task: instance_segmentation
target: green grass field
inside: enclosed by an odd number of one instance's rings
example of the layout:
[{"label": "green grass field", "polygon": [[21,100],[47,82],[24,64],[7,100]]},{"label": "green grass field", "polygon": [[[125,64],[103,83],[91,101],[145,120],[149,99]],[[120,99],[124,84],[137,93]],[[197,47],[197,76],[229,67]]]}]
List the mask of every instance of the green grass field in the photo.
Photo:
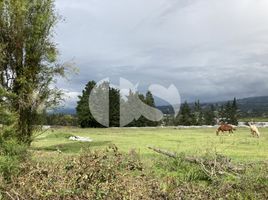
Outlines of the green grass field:
[{"label": "green grass field", "polygon": [[[22,154],[24,162],[16,168],[16,162],[6,157],[0,157],[0,168],[5,179],[0,179],[0,199],[43,199],[134,199],[156,199],[160,200],[167,199],[173,200],[178,199],[257,199],[268,199],[268,128],[260,128],[261,138],[253,138],[248,128],[239,128],[232,136],[228,134],[216,136],[215,128],[193,128],[185,129],[163,128],[121,128],[91,129],[69,128],[65,127],[50,130],[35,138],[30,149]],[[146,147],[151,146],[178,153],[178,155],[171,158],[157,153]],[[69,136],[79,136],[92,138],[94,142],[78,142],[69,140]],[[5,147],[15,151],[11,143]]]},{"label": "green grass field", "polygon": [[[182,152],[188,155],[200,156],[208,152],[216,152],[230,157],[235,161],[249,161],[268,160],[268,128],[260,128],[261,136],[260,138],[253,138],[250,134],[249,129],[245,128],[238,128],[234,135],[229,136],[228,134],[220,136],[216,136],[215,132],[215,128],[185,129],[159,128],[120,128],[98,129],[61,128],[49,131],[36,138],[32,144],[32,148],[38,157],[43,154],[49,155],[58,153],[58,150],[62,151],[64,155],[70,155],[77,154],[84,148],[88,148],[93,150],[98,149],[104,149],[109,145],[114,144],[123,152],[128,152],[132,149],[134,149],[140,154],[142,158],[147,159],[153,158],[157,155],[146,147],[152,146],[180,153]],[[72,135],[87,137],[93,138],[93,142],[87,143],[67,140]]]}]

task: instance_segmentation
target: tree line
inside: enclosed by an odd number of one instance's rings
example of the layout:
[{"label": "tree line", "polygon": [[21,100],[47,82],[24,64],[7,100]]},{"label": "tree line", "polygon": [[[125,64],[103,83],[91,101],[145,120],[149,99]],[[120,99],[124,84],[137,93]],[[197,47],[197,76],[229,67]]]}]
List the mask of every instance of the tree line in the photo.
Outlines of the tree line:
[{"label": "tree line", "polygon": [[234,98],[233,101],[228,101],[227,103],[220,105],[216,105],[212,104],[207,107],[203,108],[202,107],[199,101],[195,102],[193,106],[192,107],[186,102],[183,103],[181,107],[179,115],[174,119],[174,124],[177,125],[183,125],[187,126],[196,125],[198,126],[203,125],[215,125],[221,123],[226,123],[236,125],[238,124],[238,116],[239,112],[237,104],[236,98]]},{"label": "tree line", "polygon": [[[109,127],[120,127],[120,104],[127,103],[134,100],[137,96],[142,102],[152,107],[156,107],[154,99],[152,93],[149,91],[144,95],[137,92],[130,92],[128,96],[128,100],[123,100],[120,95],[120,91],[117,89],[109,86]],[[93,116],[90,110],[89,103],[89,96],[91,92],[96,85],[96,81],[89,81],[86,85],[84,90],[82,91],[82,95],[77,98],[79,98],[76,109],[78,123],[82,128],[91,127],[105,127],[97,122]],[[136,119],[129,124],[128,125],[129,127],[133,126],[137,127],[146,126],[156,126],[157,122],[150,121],[143,116],[138,119]],[[103,83],[106,84],[108,83]],[[100,87],[102,86],[97,86]],[[134,109],[136,108],[131,108]]]},{"label": "tree line", "polygon": [[[139,118],[134,120],[126,126],[131,127],[141,127],[152,126],[167,125],[172,126],[183,125],[187,126],[198,125],[214,125],[222,122],[237,125],[238,123],[238,106],[237,108],[236,98],[231,102],[227,102],[226,104],[219,106],[211,105],[203,109],[199,101],[195,102],[194,106],[190,106],[186,101],[181,106],[179,114],[175,117],[171,114],[166,114],[162,121],[157,122],[148,120],[143,115]],[[149,106],[156,108],[155,101],[153,96],[151,92],[149,91],[144,95],[140,93],[130,91],[127,97],[127,100],[122,99],[120,95],[120,91],[115,88],[109,87],[109,127],[120,127],[120,104],[127,104],[131,105],[135,100],[137,98],[144,103]],[[95,120],[90,110],[89,103],[89,96],[91,92],[96,85],[96,81],[89,81],[86,86],[78,100],[76,109],[77,115],[77,122],[82,128],[91,127],[104,127],[100,124]],[[135,113],[135,106],[129,106],[132,110],[127,111],[131,113]]]}]

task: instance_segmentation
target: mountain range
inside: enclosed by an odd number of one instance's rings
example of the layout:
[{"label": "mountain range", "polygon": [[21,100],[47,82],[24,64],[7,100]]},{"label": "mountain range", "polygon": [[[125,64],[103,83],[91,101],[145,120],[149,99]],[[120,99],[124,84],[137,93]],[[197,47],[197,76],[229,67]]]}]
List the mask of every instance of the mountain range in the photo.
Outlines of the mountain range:
[{"label": "mountain range", "polygon": [[[237,105],[239,110],[240,116],[241,117],[268,117],[268,96],[260,96],[256,97],[251,97],[239,99],[237,99]],[[217,101],[219,102],[214,102],[200,103],[202,108],[205,109],[212,105],[214,105],[216,108],[227,103],[228,101]],[[168,105],[164,106],[160,106],[158,107],[163,113],[168,114],[173,113],[173,111],[172,106]],[[189,103],[189,107],[194,107],[194,103]],[[229,101],[233,101],[234,100],[229,100]]]}]

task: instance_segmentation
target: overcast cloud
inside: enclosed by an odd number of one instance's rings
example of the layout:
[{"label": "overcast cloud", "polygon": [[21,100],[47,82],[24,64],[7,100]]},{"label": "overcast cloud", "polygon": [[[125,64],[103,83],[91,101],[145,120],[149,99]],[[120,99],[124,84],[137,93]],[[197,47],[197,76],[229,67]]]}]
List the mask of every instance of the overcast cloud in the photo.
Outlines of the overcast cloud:
[{"label": "overcast cloud", "polygon": [[73,76],[69,82],[59,80],[58,86],[68,91],[71,97],[67,102],[67,106],[74,106],[77,96],[89,80],[97,81],[109,77],[117,85],[120,77],[126,78],[134,84],[139,83],[141,91],[145,91],[151,83],[160,84],[166,87],[173,83],[179,90],[182,99],[190,101],[197,99],[204,101],[224,100],[233,98],[235,96],[239,98],[254,96],[268,95],[268,0],[262,0],[145,0],[56,0],[57,11],[66,19],[57,26],[55,39],[60,52],[62,61],[73,61],[80,69],[79,75]]}]

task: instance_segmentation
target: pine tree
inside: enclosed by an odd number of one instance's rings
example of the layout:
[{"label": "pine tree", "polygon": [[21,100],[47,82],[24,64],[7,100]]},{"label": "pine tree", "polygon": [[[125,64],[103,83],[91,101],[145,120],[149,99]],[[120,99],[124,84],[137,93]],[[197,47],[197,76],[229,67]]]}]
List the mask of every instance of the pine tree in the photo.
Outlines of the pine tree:
[{"label": "pine tree", "polygon": [[178,122],[176,124],[180,125],[189,126],[193,125],[194,121],[195,122],[194,118],[194,114],[192,113],[191,109],[188,104],[186,100],[185,103],[182,104],[179,115],[178,116],[176,121]]},{"label": "pine tree", "polygon": [[224,106],[222,105],[219,111],[220,118],[222,122],[230,124],[237,125],[238,123],[238,109],[237,105],[236,98],[234,98],[233,102],[228,101]]},{"label": "pine tree", "polygon": [[[153,95],[152,94],[150,91],[147,91],[145,98],[145,103],[149,106],[154,108],[156,107]],[[147,119],[143,117],[143,119],[144,123],[143,121],[144,126],[157,126],[158,124],[158,122],[152,121]]]},{"label": "pine tree", "polygon": [[229,124],[233,123],[231,122],[232,114],[233,110],[232,112],[232,106],[230,102],[228,101],[225,106],[225,122]]},{"label": "pine tree", "polygon": [[79,99],[77,103],[76,112],[77,112],[78,122],[82,128],[91,127],[102,127],[94,118],[91,113],[89,107],[89,96],[93,88],[95,87],[96,83],[95,81],[89,81],[86,85],[85,89],[82,91],[82,95],[78,97]]},{"label": "pine tree", "polygon": [[203,113],[200,103],[199,99],[196,103],[195,101],[194,111],[194,115],[193,124],[196,125],[203,125],[204,121],[203,123],[204,119],[203,121]]},{"label": "pine tree", "polygon": [[215,109],[213,105],[211,105],[204,113],[204,124],[207,125],[215,125],[216,123],[215,117],[216,119],[215,113]]},{"label": "pine tree", "polygon": [[118,89],[112,88],[110,86],[109,91],[109,126],[112,127],[119,127],[120,125],[120,93]]},{"label": "pine tree", "polygon": [[[148,122],[148,120],[143,116],[142,116],[137,120],[135,120],[134,125],[136,127],[146,127]],[[142,94],[138,94],[139,99],[144,103],[146,103],[146,100],[144,95]]]},{"label": "pine tree", "polygon": [[230,119],[230,123],[234,125],[238,125],[238,109],[237,102],[236,98],[234,98],[232,104],[231,114]]},{"label": "pine tree", "polygon": [[[154,98],[151,92],[149,91],[148,91],[145,96],[142,94],[130,92],[127,103],[131,106],[128,107],[132,107],[133,111],[133,113],[137,113],[135,112],[137,108],[134,106],[132,105],[135,105],[136,98],[138,97],[139,100],[143,102],[143,103],[147,105],[156,108]],[[153,126],[157,126],[158,124],[158,122],[152,121],[148,119],[143,116],[140,116],[139,119],[134,120],[134,121],[127,125],[130,127],[142,127]],[[136,118],[138,116],[133,116],[134,119],[134,117]]]}]

